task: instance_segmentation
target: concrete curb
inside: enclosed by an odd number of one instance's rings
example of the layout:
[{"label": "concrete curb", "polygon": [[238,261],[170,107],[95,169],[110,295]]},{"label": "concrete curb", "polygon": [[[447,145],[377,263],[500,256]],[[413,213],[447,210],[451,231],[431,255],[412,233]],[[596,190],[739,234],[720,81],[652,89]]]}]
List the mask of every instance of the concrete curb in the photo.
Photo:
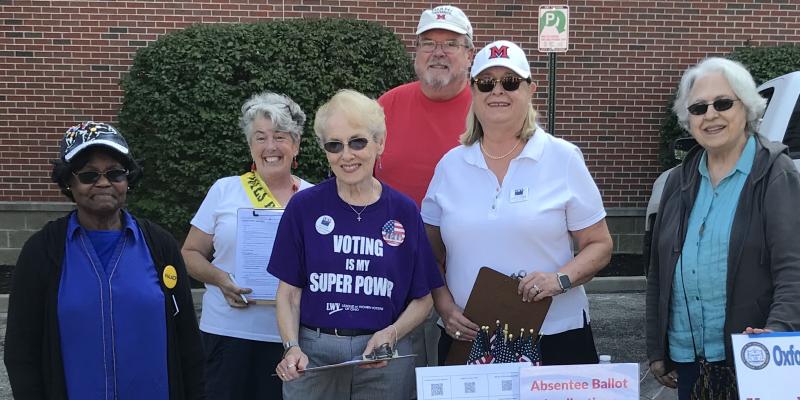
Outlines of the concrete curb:
[{"label": "concrete curb", "polygon": [[642,292],[646,291],[646,278],[643,276],[625,276],[623,277],[596,277],[584,285],[586,292],[593,294],[620,293],[633,292]]},{"label": "concrete curb", "polygon": [[[634,277],[598,277],[584,285],[586,292],[593,294],[603,294],[632,292],[644,292],[646,289],[646,280],[644,276],[636,276]],[[206,289],[192,289],[193,300],[196,306],[202,302],[202,297]],[[8,305],[8,294],[0,294],[0,313],[6,313]]]}]

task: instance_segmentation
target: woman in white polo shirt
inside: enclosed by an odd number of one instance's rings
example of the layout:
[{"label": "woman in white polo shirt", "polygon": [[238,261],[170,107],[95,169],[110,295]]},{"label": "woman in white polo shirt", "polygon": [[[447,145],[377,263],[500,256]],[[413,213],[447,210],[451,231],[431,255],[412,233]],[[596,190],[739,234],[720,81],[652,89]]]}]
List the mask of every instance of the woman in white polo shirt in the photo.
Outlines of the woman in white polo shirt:
[{"label": "woman in white polo shirt", "polygon": [[[445,333],[440,344],[440,361],[444,358],[452,340],[473,340],[479,327],[463,315],[463,310],[480,267],[489,266],[507,275],[522,270],[528,271],[518,288],[523,301],[539,301],[552,296],[553,302],[542,327],[541,354],[544,365],[596,363],[598,359],[589,322],[588,301],[582,286],[610,261],[612,242],[605,220],[605,212],[600,194],[585,165],[581,152],[575,145],[550,135],[538,127],[530,100],[535,87],[530,78],[530,68],[524,52],[512,42],[498,41],[488,45],[477,54],[471,71],[472,105],[467,117],[467,129],[461,138],[461,145],[448,152],[439,163],[422,205],[422,214],[432,247],[446,278],[446,285],[433,291],[436,308],[442,318]],[[580,250],[573,256],[573,240]]]}]

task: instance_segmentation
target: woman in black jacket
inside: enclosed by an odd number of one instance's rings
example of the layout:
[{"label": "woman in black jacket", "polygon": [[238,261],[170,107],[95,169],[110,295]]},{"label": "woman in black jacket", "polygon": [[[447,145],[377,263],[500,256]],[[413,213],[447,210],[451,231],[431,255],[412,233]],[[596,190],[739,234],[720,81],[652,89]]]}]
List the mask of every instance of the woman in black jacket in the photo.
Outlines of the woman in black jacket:
[{"label": "woman in black jacket", "polygon": [[137,219],[124,210],[127,192],[141,175],[141,169],[132,158],[126,141],[111,125],[87,122],[68,129],[61,141],[60,158],[54,162],[52,177],[65,195],[76,203],[77,210],[48,224],[26,242],[16,264],[9,304],[5,348],[5,362],[15,399],[114,399],[141,398],[171,400],[203,398],[203,363],[200,339],[191,297],[189,280],[175,240],[165,230],[144,219]]},{"label": "woman in black jacket", "polygon": [[682,79],[674,109],[682,126],[690,132],[698,144],[669,176],[665,185],[654,229],[647,294],[647,352],[653,374],[662,385],[678,389],[679,400],[689,399],[704,394],[712,398],[735,398],[736,389],[731,334],[776,331],[797,331],[800,327],[800,255],[796,235],[800,220],[796,201],[800,194],[800,177],[783,145],[769,142],[757,134],[758,122],[764,111],[766,102],[758,93],[752,77],[740,63],[720,58],[710,58],[687,70]]}]

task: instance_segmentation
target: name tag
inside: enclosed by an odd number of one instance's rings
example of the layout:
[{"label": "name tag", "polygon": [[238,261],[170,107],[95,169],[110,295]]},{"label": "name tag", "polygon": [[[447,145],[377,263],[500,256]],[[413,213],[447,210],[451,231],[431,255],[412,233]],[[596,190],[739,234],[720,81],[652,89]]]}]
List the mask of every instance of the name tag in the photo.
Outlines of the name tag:
[{"label": "name tag", "polygon": [[523,187],[525,188],[521,188],[513,189],[510,194],[510,203],[515,203],[520,202],[527,201],[528,197],[528,187]]}]

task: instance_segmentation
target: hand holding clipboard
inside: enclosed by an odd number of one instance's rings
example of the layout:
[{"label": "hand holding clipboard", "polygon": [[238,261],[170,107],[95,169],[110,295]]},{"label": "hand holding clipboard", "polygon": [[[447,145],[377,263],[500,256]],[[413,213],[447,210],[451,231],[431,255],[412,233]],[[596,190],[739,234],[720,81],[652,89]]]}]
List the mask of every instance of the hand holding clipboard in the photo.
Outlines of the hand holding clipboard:
[{"label": "hand holding clipboard", "polygon": [[[528,330],[532,328],[537,335],[539,332],[552,302],[551,296],[537,302],[524,302],[522,296],[518,294],[519,280],[515,277],[508,276],[488,267],[481,267],[464,310],[464,316],[477,325],[494,326],[497,320],[503,321],[504,325],[508,323],[509,331],[516,332],[522,329]],[[445,365],[461,365],[465,363],[469,353],[471,342],[465,341],[454,341],[450,349]]]}]

